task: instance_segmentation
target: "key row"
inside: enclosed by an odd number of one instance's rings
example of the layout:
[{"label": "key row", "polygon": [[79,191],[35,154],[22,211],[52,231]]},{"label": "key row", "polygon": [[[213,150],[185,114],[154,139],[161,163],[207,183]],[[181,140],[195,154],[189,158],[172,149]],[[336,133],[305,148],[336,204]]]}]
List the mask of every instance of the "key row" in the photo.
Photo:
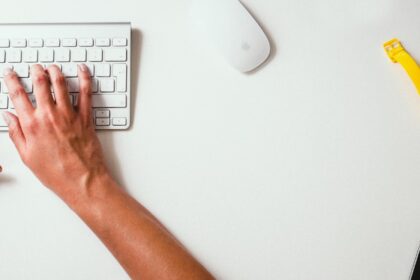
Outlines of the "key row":
[{"label": "key row", "polygon": [[109,110],[100,109],[95,111],[94,115],[95,121],[96,126],[110,126],[112,122],[113,127],[114,126],[126,126],[127,124],[127,118],[123,117],[112,117],[111,115],[111,111]]},{"label": "key row", "polygon": [[[118,79],[110,78],[93,78],[91,87],[92,93],[114,93],[119,92],[124,94],[125,90],[123,91]],[[69,93],[76,93],[80,92],[79,78],[66,78],[67,86]],[[29,94],[33,92],[33,86],[32,82],[30,78],[21,78],[20,80],[25,90]],[[0,92],[8,95],[9,91],[5,82],[1,80],[0,85]],[[53,86],[50,91],[54,92]]]},{"label": "key row", "polygon": [[[86,64],[92,77],[92,91],[97,92],[97,84],[100,83],[100,92],[120,92],[122,93],[127,91],[127,64],[116,64],[112,65],[112,73],[110,64],[90,64]],[[29,73],[29,64],[17,64],[13,65],[4,64],[0,66],[0,77],[3,77],[3,67],[8,67],[14,70],[23,84],[28,88],[28,92],[32,92],[32,82]],[[72,77],[77,77],[77,64],[54,64],[61,70],[65,78],[72,78],[73,80],[78,82],[78,78],[74,78]],[[48,67],[49,65],[45,63],[44,67]],[[2,88],[1,92],[7,93]],[[5,86],[4,81],[2,86]],[[78,93],[78,90],[74,91]]]},{"label": "key row", "polygon": [[[127,108],[127,100],[126,95],[103,95],[93,94],[92,97],[92,108]],[[0,109],[15,109],[15,108],[9,96],[5,95],[0,95]],[[78,97],[77,95],[69,95],[70,100],[71,104],[75,106],[77,105]],[[28,97],[34,107],[36,107],[36,99],[35,95],[28,95]]]},{"label": "key row", "polygon": [[[118,63],[119,64],[99,63],[85,63],[89,71],[91,76],[102,77],[108,77],[112,76],[124,78],[127,74],[127,65]],[[15,64],[9,64],[0,64],[0,77],[3,77],[3,71],[5,68],[9,68],[15,71],[18,77],[23,78],[27,78],[30,74],[29,70],[31,66],[37,64],[29,64],[25,63]],[[62,72],[65,77],[78,77],[78,64],[73,63],[69,63],[59,64],[51,63],[49,64],[39,64],[45,68],[47,68],[52,65],[57,66]]]},{"label": "key row", "polygon": [[117,47],[127,46],[128,42],[127,38],[95,38],[97,39],[89,38],[65,38],[61,39],[57,38],[49,38],[45,39],[37,38],[26,39],[22,38],[8,39],[4,39],[0,38],[0,48],[6,48],[13,47],[17,48],[34,47],[57,47],[61,46],[66,47],[74,47],[78,46],[83,47],[91,47],[95,46],[102,47],[108,47],[112,46]]},{"label": "key row", "polygon": [[39,62],[68,62],[72,61],[77,62],[84,62],[88,61],[93,62],[100,62],[104,61],[109,62],[123,62],[127,61],[127,48],[90,48],[92,49],[78,48],[71,49],[65,48],[58,48],[56,49],[0,49],[0,63],[13,63],[30,62],[34,63]]}]

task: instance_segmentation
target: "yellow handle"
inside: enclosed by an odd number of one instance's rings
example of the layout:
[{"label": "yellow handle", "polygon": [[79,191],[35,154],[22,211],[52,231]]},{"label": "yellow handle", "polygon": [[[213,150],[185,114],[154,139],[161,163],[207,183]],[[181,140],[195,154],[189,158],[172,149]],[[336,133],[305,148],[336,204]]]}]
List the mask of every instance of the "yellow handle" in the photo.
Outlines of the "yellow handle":
[{"label": "yellow handle", "polygon": [[400,63],[404,68],[408,74],[415,85],[419,94],[420,94],[420,68],[416,62],[404,48],[400,41],[398,39],[394,39],[384,44],[384,48],[391,60],[395,63]]}]

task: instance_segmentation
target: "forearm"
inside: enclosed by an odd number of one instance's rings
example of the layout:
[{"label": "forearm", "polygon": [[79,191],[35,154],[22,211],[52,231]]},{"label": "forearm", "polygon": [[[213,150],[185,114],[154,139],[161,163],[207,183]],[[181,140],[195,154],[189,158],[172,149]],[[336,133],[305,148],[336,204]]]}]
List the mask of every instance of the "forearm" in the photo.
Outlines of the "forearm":
[{"label": "forearm", "polygon": [[121,189],[109,175],[105,174],[93,179],[91,183],[78,199],[64,199],[69,205],[86,223],[97,235],[119,261],[133,279],[214,279],[163,226],[151,213]]},{"label": "forearm", "polygon": [[[92,121],[92,87],[91,76],[88,68],[85,64],[78,65],[79,92],[76,111],[70,101],[65,77],[56,65],[52,65],[45,69],[40,64],[31,66],[31,76],[33,84],[33,90],[37,103],[35,109],[17,74],[11,68],[6,68],[3,77],[9,91],[9,96],[16,109],[17,115],[8,112],[3,115],[9,129],[9,134],[23,161],[43,183],[65,201],[86,223],[98,236],[119,261],[133,279],[208,279],[213,278],[148,211],[121,189],[115,181],[108,174],[100,143]],[[54,88],[54,99],[50,89]]]}]

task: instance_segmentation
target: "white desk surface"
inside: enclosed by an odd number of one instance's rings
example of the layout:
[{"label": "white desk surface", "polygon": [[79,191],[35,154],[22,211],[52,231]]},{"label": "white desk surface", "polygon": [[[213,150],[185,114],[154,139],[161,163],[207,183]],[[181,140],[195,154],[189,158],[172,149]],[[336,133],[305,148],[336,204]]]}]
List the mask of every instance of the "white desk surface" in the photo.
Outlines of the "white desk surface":
[{"label": "white desk surface", "polygon": [[[265,27],[275,46],[271,61],[253,75],[243,75],[230,68],[213,52],[192,40],[186,15],[189,0],[157,1],[133,0],[107,1],[92,0],[48,1],[5,1],[2,5],[2,22],[83,21],[131,21],[135,29],[134,36],[134,124],[129,132],[99,133],[109,162],[120,182],[165,223],[186,246],[220,279],[356,279],[407,280],[420,239],[420,99],[401,66],[390,63],[381,47],[382,43],[397,35],[415,57],[420,58],[420,6],[418,0],[367,0],[363,1],[333,0],[242,0]],[[5,133],[0,135],[0,159],[6,170],[0,177],[0,279],[127,279],[125,272],[92,233],[62,202],[41,185],[21,163]]]}]

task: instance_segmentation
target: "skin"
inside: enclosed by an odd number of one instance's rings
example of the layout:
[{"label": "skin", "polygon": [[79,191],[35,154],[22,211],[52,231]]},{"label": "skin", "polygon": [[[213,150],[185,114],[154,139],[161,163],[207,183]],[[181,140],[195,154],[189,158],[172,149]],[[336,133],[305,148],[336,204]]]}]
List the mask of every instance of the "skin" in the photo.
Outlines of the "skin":
[{"label": "skin", "polygon": [[[215,279],[176,239],[150,212],[123,190],[111,176],[105,163],[100,143],[95,132],[92,120],[91,99],[91,82],[88,69],[82,63],[78,70],[80,93],[77,108],[71,105],[65,79],[57,66],[53,65],[45,69],[40,64],[30,67],[37,107],[33,107],[17,75],[11,69],[6,69],[4,79],[9,90],[9,95],[15,107],[17,115],[6,112],[4,117],[9,127],[9,134],[22,160],[44,185],[57,194],[70,208],[74,210],[102,241],[125,269],[132,279]],[[54,88],[55,102],[52,96],[50,86]],[[46,168],[45,163],[52,163]]]}]

